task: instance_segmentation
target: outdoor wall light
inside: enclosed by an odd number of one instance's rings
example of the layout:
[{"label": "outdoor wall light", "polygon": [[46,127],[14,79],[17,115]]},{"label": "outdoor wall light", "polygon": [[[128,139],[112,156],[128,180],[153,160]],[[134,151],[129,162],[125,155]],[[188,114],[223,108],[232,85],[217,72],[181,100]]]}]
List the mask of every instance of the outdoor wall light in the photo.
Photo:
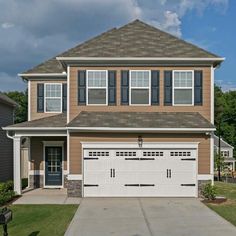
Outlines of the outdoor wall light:
[{"label": "outdoor wall light", "polygon": [[143,143],[143,139],[142,136],[138,136],[138,144],[139,148],[142,148]]}]

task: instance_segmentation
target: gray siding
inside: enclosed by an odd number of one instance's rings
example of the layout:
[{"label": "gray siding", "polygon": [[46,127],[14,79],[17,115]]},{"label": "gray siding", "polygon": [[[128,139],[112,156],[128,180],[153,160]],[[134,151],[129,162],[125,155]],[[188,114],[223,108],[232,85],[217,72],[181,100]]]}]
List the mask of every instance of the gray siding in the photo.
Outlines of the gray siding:
[{"label": "gray siding", "polygon": [[13,179],[13,143],[11,139],[7,138],[6,133],[6,131],[2,130],[2,126],[3,127],[13,124],[13,107],[2,103],[0,101],[0,182]]}]

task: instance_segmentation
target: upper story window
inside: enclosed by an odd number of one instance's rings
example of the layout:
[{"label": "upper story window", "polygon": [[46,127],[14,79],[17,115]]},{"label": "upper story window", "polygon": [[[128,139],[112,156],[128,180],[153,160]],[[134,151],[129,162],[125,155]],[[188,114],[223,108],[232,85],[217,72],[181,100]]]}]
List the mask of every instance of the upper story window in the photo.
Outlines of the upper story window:
[{"label": "upper story window", "polygon": [[107,71],[103,70],[99,70],[95,71],[96,70],[90,71],[92,70],[88,71],[87,72],[87,104],[90,105],[107,105]]},{"label": "upper story window", "polygon": [[137,71],[134,70],[130,71],[130,105],[150,105],[150,71]]},{"label": "upper story window", "polygon": [[173,71],[173,105],[194,105],[194,86],[193,71]]},{"label": "upper story window", "polygon": [[62,84],[56,83],[45,83],[45,91],[44,104],[45,112],[62,112]]},{"label": "upper story window", "polygon": [[224,157],[229,157],[229,151],[221,151],[221,155]]}]

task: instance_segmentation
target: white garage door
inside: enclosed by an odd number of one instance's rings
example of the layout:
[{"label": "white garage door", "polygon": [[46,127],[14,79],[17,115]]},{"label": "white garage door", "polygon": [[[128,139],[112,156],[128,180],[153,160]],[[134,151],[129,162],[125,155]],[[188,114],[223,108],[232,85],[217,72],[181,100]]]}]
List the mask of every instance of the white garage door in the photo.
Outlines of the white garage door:
[{"label": "white garage door", "polygon": [[126,149],[84,149],[84,196],[87,197],[139,197],[152,197],[156,196],[163,197],[192,197],[196,196],[196,149]]}]

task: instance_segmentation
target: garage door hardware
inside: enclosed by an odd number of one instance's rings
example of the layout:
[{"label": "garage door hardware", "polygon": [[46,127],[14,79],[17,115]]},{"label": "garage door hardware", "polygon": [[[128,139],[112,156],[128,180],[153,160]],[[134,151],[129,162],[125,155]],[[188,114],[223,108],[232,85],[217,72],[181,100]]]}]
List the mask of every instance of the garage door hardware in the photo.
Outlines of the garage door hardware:
[{"label": "garage door hardware", "polygon": [[167,178],[171,178],[171,169],[167,169]]},{"label": "garage door hardware", "polygon": [[115,178],[115,169],[110,169],[110,176],[111,178]]},{"label": "garage door hardware", "polygon": [[125,158],[125,160],[155,160],[155,158]]},{"label": "garage door hardware", "polygon": [[181,186],[197,186],[194,184],[181,184]]},{"label": "garage door hardware", "polygon": [[99,158],[88,157],[84,157],[84,160],[98,160]]},{"label": "garage door hardware", "polygon": [[181,160],[188,161],[195,161],[197,159],[195,158],[181,158]]},{"label": "garage door hardware", "polygon": [[100,185],[96,184],[84,184],[84,187],[98,187]]},{"label": "garage door hardware", "polygon": [[151,186],[152,187],[156,185],[154,184],[126,184],[123,186],[137,187],[150,187]]}]

